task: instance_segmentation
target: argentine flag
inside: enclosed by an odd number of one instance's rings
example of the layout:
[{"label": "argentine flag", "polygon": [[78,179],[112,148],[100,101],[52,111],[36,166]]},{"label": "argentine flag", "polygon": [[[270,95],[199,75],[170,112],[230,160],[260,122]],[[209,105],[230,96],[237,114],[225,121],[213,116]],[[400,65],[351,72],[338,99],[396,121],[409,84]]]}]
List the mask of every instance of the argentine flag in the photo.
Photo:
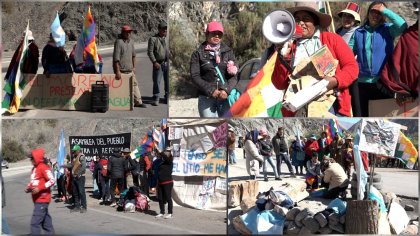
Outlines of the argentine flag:
[{"label": "argentine flag", "polygon": [[65,33],[63,29],[60,24],[60,20],[59,18],[58,11],[56,17],[54,20],[51,26],[51,30],[52,36],[58,47],[61,47],[65,45]]}]

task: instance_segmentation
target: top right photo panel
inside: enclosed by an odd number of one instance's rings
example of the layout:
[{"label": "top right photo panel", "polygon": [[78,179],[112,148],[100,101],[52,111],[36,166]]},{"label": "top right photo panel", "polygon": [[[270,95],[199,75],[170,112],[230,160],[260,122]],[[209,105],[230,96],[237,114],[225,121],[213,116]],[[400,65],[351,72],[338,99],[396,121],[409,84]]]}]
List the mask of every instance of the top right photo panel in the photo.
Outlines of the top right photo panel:
[{"label": "top right photo panel", "polygon": [[418,53],[418,27],[419,10],[416,2],[382,2],[378,1],[348,2],[170,2],[168,18],[170,61],[169,77],[170,85],[169,117],[304,117],[323,118],[346,117],[418,117],[419,64]]}]

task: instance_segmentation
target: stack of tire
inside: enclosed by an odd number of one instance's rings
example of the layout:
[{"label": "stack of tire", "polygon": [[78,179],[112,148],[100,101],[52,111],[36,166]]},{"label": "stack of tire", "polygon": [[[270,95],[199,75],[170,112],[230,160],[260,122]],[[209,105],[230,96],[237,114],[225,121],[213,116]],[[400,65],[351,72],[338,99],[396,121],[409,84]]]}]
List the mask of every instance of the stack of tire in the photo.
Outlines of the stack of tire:
[{"label": "stack of tire", "polygon": [[[357,199],[358,186],[358,182],[356,173],[354,172],[352,175],[352,179],[350,183],[351,185],[351,191],[352,199]],[[373,173],[373,177],[372,186],[379,190],[382,190],[382,182],[381,175],[378,173]],[[370,177],[370,172],[368,172],[368,182],[365,188],[366,190],[364,195],[367,197],[367,192],[366,194],[368,183],[369,185]]]}]

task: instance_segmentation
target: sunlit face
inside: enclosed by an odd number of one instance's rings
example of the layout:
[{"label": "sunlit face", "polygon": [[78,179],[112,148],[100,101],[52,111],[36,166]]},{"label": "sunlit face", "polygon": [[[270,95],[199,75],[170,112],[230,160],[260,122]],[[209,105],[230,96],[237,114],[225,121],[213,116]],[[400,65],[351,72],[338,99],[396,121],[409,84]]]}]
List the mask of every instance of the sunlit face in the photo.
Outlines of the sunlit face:
[{"label": "sunlit face", "polygon": [[342,27],[345,29],[349,29],[355,25],[356,21],[353,15],[352,15],[348,13],[342,13],[341,18]]},{"label": "sunlit face", "polygon": [[212,32],[208,32],[207,35],[207,42],[211,44],[220,44],[222,40],[223,34],[222,32],[218,31],[214,31]]},{"label": "sunlit face", "polygon": [[378,26],[379,24],[383,23],[384,19],[383,15],[379,11],[374,9],[370,9],[369,12],[368,16],[369,22],[369,26],[374,27]]},{"label": "sunlit face", "polygon": [[282,129],[278,129],[278,132],[277,132],[279,136],[283,136],[284,132],[284,130]]},{"label": "sunlit face", "polygon": [[298,25],[302,27],[303,31],[302,38],[311,38],[314,34],[316,29],[315,24],[315,20],[311,14],[306,11],[299,11],[294,14],[294,16],[295,20]]}]

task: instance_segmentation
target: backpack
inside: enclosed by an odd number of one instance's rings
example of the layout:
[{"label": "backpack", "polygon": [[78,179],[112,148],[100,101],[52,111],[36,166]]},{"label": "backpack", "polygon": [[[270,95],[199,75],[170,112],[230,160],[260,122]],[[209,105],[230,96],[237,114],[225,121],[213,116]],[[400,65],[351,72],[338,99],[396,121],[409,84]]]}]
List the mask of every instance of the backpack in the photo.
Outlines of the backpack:
[{"label": "backpack", "polygon": [[136,200],[135,207],[137,211],[143,211],[141,212],[148,211],[150,207],[149,202],[149,200],[147,196],[138,192],[136,194]]},{"label": "backpack", "polygon": [[102,176],[105,177],[109,176],[108,175],[107,164],[108,166],[108,160],[104,159],[102,159],[101,158],[100,163],[102,166],[101,171],[100,171]]}]

